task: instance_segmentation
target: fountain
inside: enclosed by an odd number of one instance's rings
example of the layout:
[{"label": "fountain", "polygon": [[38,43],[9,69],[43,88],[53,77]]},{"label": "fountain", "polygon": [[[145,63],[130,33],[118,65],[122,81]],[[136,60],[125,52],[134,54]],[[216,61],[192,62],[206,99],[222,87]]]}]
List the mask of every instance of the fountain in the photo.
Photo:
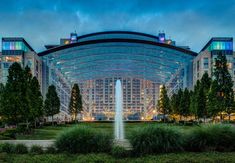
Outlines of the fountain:
[{"label": "fountain", "polygon": [[115,139],[118,140],[124,140],[124,132],[123,117],[122,119],[123,115],[123,100],[121,81],[119,80],[116,81],[115,92],[115,102],[116,100],[115,107]]},{"label": "fountain", "polygon": [[115,107],[115,129],[114,134],[115,132],[115,138],[114,143],[115,145],[124,147],[127,150],[131,150],[132,148],[130,143],[126,138],[125,140],[124,134],[124,130],[123,113],[123,98],[121,82],[122,81],[118,80],[116,81],[115,92],[115,102],[116,100]]}]

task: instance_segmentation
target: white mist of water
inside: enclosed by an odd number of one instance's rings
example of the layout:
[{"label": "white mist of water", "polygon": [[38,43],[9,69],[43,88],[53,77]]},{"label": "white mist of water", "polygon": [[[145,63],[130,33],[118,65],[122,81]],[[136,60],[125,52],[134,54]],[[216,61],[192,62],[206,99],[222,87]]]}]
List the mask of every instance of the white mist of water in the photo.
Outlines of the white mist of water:
[{"label": "white mist of water", "polygon": [[116,81],[115,92],[115,102],[116,100],[115,107],[115,139],[118,140],[123,140],[124,138],[124,133],[123,116],[123,98],[121,82],[122,81],[118,80]]}]

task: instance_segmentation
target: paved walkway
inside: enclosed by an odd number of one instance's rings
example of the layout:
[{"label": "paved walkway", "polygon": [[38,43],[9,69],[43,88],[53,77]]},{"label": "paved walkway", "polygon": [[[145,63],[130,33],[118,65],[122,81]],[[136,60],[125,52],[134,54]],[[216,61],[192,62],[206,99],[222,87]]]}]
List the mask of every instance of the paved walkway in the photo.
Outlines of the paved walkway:
[{"label": "paved walkway", "polygon": [[45,149],[50,146],[54,144],[53,143],[56,141],[54,140],[0,140],[0,145],[1,143],[5,143],[20,144],[24,144],[28,147],[31,147],[33,145],[39,145],[43,147],[43,149]]},{"label": "paved walkway", "polygon": [[[42,147],[44,150],[48,147],[54,144],[55,140],[51,139],[52,140],[0,140],[0,144],[5,143],[20,144],[24,144],[29,148],[34,145],[38,145]],[[113,144],[114,143],[116,145],[121,146],[127,149],[127,150],[131,150],[132,148],[131,144],[130,143],[127,139],[123,139],[125,140],[114,140]]]}]

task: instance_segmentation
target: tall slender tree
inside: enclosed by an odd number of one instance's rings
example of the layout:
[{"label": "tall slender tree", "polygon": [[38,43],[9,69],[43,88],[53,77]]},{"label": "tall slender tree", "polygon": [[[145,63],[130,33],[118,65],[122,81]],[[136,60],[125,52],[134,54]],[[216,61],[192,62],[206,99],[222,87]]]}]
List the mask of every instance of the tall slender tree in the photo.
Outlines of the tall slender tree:
[{"label": "tall slender tree", "polygon": [[178,107],[180,107],[179,111],[180,115],[185,117],[187,118],[189,116],[190,112],[190,94],[187,88],[186,88],[183,93],[182,97],[180,101],[180,106]]},{"label": "tall slender tree", "polygon": [[22,82],[21,101],[22,99],[21,103],[22,107],[21,111],[21,115],[23,119],[27,126],[27,129],[29,129],[29,125],[31,116],[31,112],[32,108],[30,102],[31,104],[30,98],[31,94],[30,89],[29,89],[32,78],[32,74],[30,69],[27,65],[23,70],[23,80]]},{"label": "tall slender tree", "polygon": [[1,115],[1,111],[3,107],[2,106],[2,100],[4,92],[5,86],[4,88],[4,84],[0,83],[0,117]]},{"label": "tall slender tree", "polygon": [[201,79],[201,85],[200,85],[202,88],[204,93],[203,97],[205,98],[203,100],[202,98],[204,105],[205,103],[205,107],[202,111],[204,120],[205,123],[205,121],[208,116],[208,93],[210,89],[212,80],[209,76],[207,72],[205,73],[204,73]]},{"label": "tall slender tree", "polygon": [[46,116],[51,116],[52,118],[52,122],[54,125],[53,120],[53,116],[58,113],[59,113],[60,109],[60,100],[58,96],[56,91],[56,87],[54,85],[50,85],[48,88],[48,92],[47,92],[45,101],[44,102],[44,111]]},{"label": "tall slender tree", "polygon": [[217,95],[218,89],[218,84],[215,80],[213,81],[212,81],[208,94],[208,99],[207,103],[208,111],[208,116],[213,118],[214,121],[215,116],[218,115],[219,111],[220,112],[219,106],[218,93]]},{"label": "tall slender tree", "polygon": [[164,84],[160,90],[160,94],[159,98],[158,105],[159,110],[163,113],[164,117],[164,123],[166,119],[166,114],[169,114],[170,110],[170,100],[167,94],[167,91],[165,86]]},{"label": "tall slender tree", "polygon": [[82,97],[80,93],[80,90],[78,84],[74,84],[74,85],[71,92],[71,97],[69,107],[69,111],[72,116],[73,120],[76,120],[77,118],[77,114],[82,111]]},{"label": "tall slender tree", "polygon": [[230,112],[233,107],[234,100],[233,87],[233,82],[230,74],[228,70],[227,60],[225,55],[221,53],[220,51],[218,55],[215,59],[215,67],[213,73],[215,80],[218,84],[218,90],[220,109],[220,114],[221,120],[223,119],[222,112],[225,112],[230,113]]},{"label": "tall slender tree", "polygon": [[36,123],[39,119],[39,118],[43,116],[43,100],[42,95],[40,90],[40,86],[38,81],[36,77],[33,77],[30,83],[29,90],[30,88],[30,114],[31,118],[30,120],[34,122],[35,127],[36,127]]},{"label": "tall slender tree", "polygon": [[171,110],[173,114],[177,114],[178,108],[178,95],[179,94],[175,93],[171,96],[170,104]]}]

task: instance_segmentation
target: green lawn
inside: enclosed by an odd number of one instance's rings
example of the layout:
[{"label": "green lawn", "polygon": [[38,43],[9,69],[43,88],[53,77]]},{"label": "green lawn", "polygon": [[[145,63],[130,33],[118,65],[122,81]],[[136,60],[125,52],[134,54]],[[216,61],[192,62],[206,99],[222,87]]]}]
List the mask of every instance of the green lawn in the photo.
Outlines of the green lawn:
[{"label": "green lawn", "polygon": [[[56,137],[59,133],[64,131],[70,128],[71,127],[78,125],[83,125],[88,126],[93,128],[97,131],[106,132],[112,135],[113,135],[114,128],[114,124],[112,123],[101,123],[95,122],[87,123],[83,122],[85,123],[73,124],[74,125],[55,126],[47,126],[37,129],[35,129],[33,134],[29,135],[17,135],[17,139],[25,139],[30,140],[42,139],[40,140],[52,139],[56,138]],[[130,132],[139,127],[142,127],[148,125],[164,125],[154,122],[140,122],[138,123],[125,123],[125,134],[127,138],[130,133]],[[189,126],[178,126],[179,128],[179,130],[186,130],[189,128],[193,128]]]},{"label": "green lawn", "polygon": [[34,162],[41,163],[74,163],[79,162],[90,163],[94,162],[99,163],[120,163],[133,163],[131,162],[140,163],[150,163],[154,162],[158,163],[199,163],[197,162],[206,163],[234,163],[235,161],[235,152],[227,153],[209,152],[211,153],[180,153],[174,154],[176,153],[167,154],[151,155],[143,157],[133,158],[126,158],[116,159],[113,157],[107,154],[98,154],[76,155],[57,154],[51,155],[52,154],[32,155],[29,154],[25,155],[12,155],[4,153],[0,153],[0,162],[23,163],[30,163]]}]

